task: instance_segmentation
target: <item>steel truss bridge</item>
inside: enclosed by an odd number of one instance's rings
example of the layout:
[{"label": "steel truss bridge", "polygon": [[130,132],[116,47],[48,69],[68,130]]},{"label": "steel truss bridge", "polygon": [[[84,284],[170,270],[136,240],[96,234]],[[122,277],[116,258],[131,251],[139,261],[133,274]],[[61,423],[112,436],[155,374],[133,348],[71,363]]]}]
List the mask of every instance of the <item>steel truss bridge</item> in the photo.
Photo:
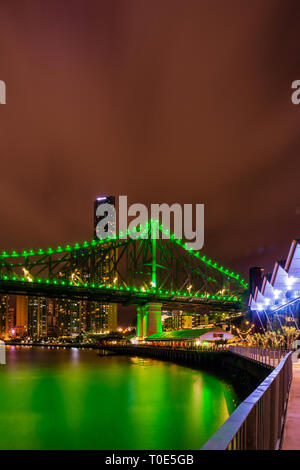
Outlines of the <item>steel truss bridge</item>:
[{"label": "steel truss bridge", "polygon": [[[53,248],[33,250],[2,252],[0,256],[0,294],[10,294],[99,301],[107,303],[133,304],[141,306],[151,302],[158,302],[164,307],[200,310],[204,307],[231,312],[240,311],[248,285],[239,275],[206,257],[203,253],[187,249],[185,241],[177,239],[160,225],[152,220],[134,232],[120,233],[118,237],[96,240]],[[154,229],[158,238],[153,238]]]}]

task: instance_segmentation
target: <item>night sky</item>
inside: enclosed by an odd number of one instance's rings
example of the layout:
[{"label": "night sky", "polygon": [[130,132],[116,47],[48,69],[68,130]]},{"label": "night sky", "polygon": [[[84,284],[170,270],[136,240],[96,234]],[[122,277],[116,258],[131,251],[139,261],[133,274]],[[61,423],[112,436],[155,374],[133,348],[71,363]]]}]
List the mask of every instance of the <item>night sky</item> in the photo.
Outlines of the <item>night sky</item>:
[{"label": "night sky", "polygon": [[205,254],[247,276],[249,266],[262,265],[270,269],[276,260],[286,256],[292,238],[300,236],[300,107],[291,103],[291,82],[300,78],[300,5],[298,1],[184,0],[106,0],[40,0],[0,1],[0,78],[7,84],[7,104],[0,106],[1,177],[0,193],[0,249],[45,247],[92,238],[93,199],[102,194],[128,195],[129,203],[205,203]]}]

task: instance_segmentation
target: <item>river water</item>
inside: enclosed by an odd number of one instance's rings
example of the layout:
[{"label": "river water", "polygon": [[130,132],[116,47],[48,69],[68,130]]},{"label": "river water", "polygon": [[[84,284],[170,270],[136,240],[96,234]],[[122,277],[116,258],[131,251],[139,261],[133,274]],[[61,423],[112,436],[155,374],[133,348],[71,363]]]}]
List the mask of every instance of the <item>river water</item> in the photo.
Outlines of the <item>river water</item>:
[{"label": "river water", "polygon": [[7,365],[0,365],[0,449],[106,449],[110,450],[139,449],[192,449],[199,449],[228,417],[238,403],[237,397],[229,384],[209,373],[168,362],[144,358],[117,356],[97,356],[97,350],[86,350],[33,347],[7,346]]}]

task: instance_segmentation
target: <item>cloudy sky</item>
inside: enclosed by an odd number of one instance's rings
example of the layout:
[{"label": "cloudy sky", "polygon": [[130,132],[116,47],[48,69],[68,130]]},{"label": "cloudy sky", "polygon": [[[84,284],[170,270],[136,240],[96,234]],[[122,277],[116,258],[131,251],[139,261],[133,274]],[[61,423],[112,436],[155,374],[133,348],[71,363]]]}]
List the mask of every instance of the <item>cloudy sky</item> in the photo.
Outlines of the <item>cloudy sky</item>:
[{"label": "cloudy sky", "polygon": [[66,242],[80,241],[92,237],[93,198],[102,194],[127,195],[130,203],[205,203],[205,253],[247,276],[248,266],[263,265],[268,271],[276,259],[285,258],[291,239],[300,236],[300,107],[291,103],[291,82],[300,78],[300,5],[298,1],[184,0],[87,0],[26,0],[20,1],[0,0],[0,78],[7,83],[7,104],[0,106],[1,171],[0,176],[0,247],[4,249],[45,247]]}]

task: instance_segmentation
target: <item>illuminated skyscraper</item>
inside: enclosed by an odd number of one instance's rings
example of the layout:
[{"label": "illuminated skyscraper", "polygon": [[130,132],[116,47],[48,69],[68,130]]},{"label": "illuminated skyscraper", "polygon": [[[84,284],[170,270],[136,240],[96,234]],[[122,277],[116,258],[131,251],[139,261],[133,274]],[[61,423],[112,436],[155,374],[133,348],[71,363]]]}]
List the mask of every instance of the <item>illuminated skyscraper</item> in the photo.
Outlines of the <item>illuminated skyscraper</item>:
[{"label": "illuminated skyscraper", "polygon": [[107,330],[111,332],[113,332],[117,331],[117,304],[113,303],[115,304],[109,304],[105,306],[106,305],[102,306],[105,307],[105,312],[107,320]]},{"label": "illuminated skyscraper", "polygon": [[98,302],[94,302],[94,333],[102,333],[106,332],[117,331],[117,304],[106,304]]},{"label": "illuminated skyscraper", "polygon": [[28,334],[31,338],[38,339],[42,337],[47,337],[47,299],[44,297],[28,297]]},{"label": "illuminated skyscraper", "polygon": [[0,297],[0,338],[4,340],[7,335],[7,324],[8,304],[8,295],[4,295]]},{"label": "illuminated skyscraper", "polygon": [[28,332],[27,333],[28,327],[28,297],[23,295],[20,295],[16,296],[16,335],[19,337],[27,336]]},{"label": "illuminated skyscraper", "polygon": [[[98,208],[103,205],[108,204],[112,205],[114,209],[115,207],[115,196],[102,196],[97,198],[94,202],[94,239],[98,239],[102,237],[99,237],[99,230],[97,230],[97,226],[101,220],[103,220],[109,214],[105,211],[104,215],[99,216],[97,213]],[[110,217],[104,229],[105,232],[110,234],[110,239],[112,236],[112,232],[114,232],[115,234],[116,228],[116,221],[114,217]]]},{"label": "illuminated skyscraper", "polygon": [[[98,302],[94,302],[94,332],[115,331],[117,330],[117,304],[105,304]],[[117,250],[108,252],[105,256],[105,260],[101,256],[101,263],[98,263],[98,282],[111,284],[117,282],[117,276],[113,275],[114,256],[117,256]],[[112,205],[115,209],[115,196],[100,196],[94,202],[94,238],[99,240],[99,231],[97,231],[97,226],[101,220],[109,214],[106,212],[100,216],[97,215],[97,210],[101,205],[108,204]],[[108,238],[112,238],[116,233],[116,218],[111,216],[108,221],[108,224],[104,227],[104,231],[108,234]],[[101,266],[101,270],[99,271],[99,266]]]},{"label": "illuminated skyscraper", "polygon": [[52,337],[57,336],[58,332],[57,310],[57,299],[53,299],[49,298],[47,300],[47,335],[48,337]]},{"label": "illuminated skyscraper", "polygon": [[72,336],[78,335],[82,332],[81,323],[81,315],[82,311],[81,306],[81,302],[75,300],[71,302],[70,313],[70,332]]},{"label": "illuminated skyscraper", "polygon": [[15,337],[16,333],[15,327],[16,323],[16,296],[10,295],[12,296],[8,296],[7,302],[7,306],[6,327],[6,336],[9,337]]}]

